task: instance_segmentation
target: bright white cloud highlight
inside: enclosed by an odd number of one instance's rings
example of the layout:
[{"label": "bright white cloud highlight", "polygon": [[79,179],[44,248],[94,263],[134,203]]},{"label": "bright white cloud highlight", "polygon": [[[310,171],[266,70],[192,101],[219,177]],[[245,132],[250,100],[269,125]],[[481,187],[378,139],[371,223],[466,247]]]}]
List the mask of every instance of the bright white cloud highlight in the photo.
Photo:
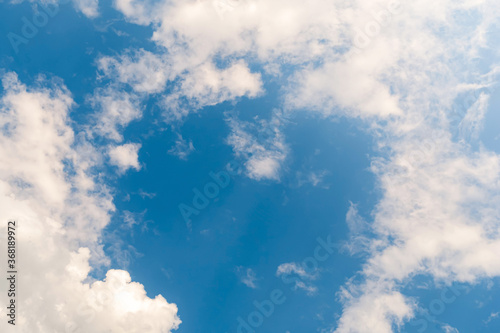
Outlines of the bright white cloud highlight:
[{"label": "bright white cloud highlight", "polygon": [[[98,0],[73,0],[75,7],[79,10],[86,16],[90,18],[94,18],[98,16],[99,14],[98,6],[99,2]],[[66,2],[69,0],[65,0]]]},{"label": "bright white cloud highlight", "polygon": [[130,168],[137,170],[141,168],[138,159],[138,152],[141,146],[140,144],[127,143],[123,145],[111,147],[109,151],[110,164],[117,166],[120,172],[124,172]]}]

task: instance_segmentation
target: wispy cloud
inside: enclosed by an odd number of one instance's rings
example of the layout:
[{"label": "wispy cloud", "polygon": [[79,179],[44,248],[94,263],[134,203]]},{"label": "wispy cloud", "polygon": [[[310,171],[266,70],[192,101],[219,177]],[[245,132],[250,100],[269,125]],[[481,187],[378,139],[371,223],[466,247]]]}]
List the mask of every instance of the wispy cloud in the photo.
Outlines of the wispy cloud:
[{"label": "wispy cloud", "polygon": [[500,316],[500,312],[495,312],[491,313],[489,317],[484,322],[486,325],[490,323],[491,321],[495,320]]},{"label": "wispy cloud", "polygon": [[256,283],[258,279],[255,272],[250,268],[245,268],[240,266],[236,268],[236,272],[241,282],[250,288],[254,289],[258,288]]},{"label": "wispy cloud", "polygon": [[[286,263],[279,265],[276,272],[276,276],[280,277],[292,275],[296,275],[300,278],[294,280],[294,289],[301,289],[307,292],[308,295],[313,295],[317,293],[318,288],[309,282],[318,278],[318,271],[309,272],[301,266],[297,264],[292,262],[293,263]],[[308,283],[304,282],[308,280]]]},{"label": "wispy cloud", "polygon": [[232,146],[235,155],[245,160],[246,173],[248,177],[258,180],[267,179],[279,181],[282,168],[288,152],[288,148],[285,142],[281,128],[285,122],[279,111],[274,111],[272,118],[269,121],[265,120],[258,120],[254,123],[240,121],[232,116],[227,119],[231,129],[231,133],[227,139],[228,144]]},{"label": "wispy cloud", "polygon": [[195,149],[193,145],[192,140],[187,141],[183,138],[181,134],[178,134],[177,139],[174,146],[168,151],[169,154],[174,155],[178,157],[183,160],[187,160],[187,158]]},{"label": "wispy cloud", "polygon": [[459,333],[459,330],[449,325],[445,325],[441,328],[443,328],[443,332],[448,333]]}]

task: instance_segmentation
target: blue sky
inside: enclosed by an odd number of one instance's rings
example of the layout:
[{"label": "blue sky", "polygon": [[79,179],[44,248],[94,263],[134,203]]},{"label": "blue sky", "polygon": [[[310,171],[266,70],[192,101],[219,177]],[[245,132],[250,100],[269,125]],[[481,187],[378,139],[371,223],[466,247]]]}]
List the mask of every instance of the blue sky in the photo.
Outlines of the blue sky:
[{"label": "blue sky", "polygon": [[0,169],[0,219],[19,221],[20,272],[17,322],[15,328],[2,319],[2,332],[284,332],[386,333],[395,332],[498,332],[500,328],[500,260],[500,144],[497,84],[499,55],[497,45],[499,5],[494,1],[352,1],[213,0],[189,1],[78,0],[61,2],[0,2],[0,74],[3,83],[0,93],[0,156],[5,163]]}]

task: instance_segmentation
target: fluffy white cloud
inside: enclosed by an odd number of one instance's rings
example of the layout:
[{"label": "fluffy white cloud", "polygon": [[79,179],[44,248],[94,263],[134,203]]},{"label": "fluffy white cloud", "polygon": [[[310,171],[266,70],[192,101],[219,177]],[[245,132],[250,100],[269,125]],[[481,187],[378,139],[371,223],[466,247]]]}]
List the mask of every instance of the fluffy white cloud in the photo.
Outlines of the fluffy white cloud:
[{"label": "fluffy white cloud", "polygon": [[138,159],[138,152],[141,146],[140,144],[129,143],[118,146],[111,147],[108,152],[111,164],[116,166],[119,168],[120,172],[124,172],[130,168],[135,168],[133,169],[140,170],[140,165]]},{"label": "fluffy white cloud", "polygon": [[154,93],[163,91],[168,80],[173,78],[168,76],[171,70],[161,57],[141,49],[130,53],[122,55],[117,58],[107,57],[103,57],[98,60],[98,67],[106,77],[115,79],[115,81],[128,84],[136,91],[140,93]]},{"label": "fluffy white cloud", "polygon": [[[111,214],[115,209],[108,189],[94,181],[93,171],[103,159],[98,151],[85,141],[84,136],[75,134],[70,126],[68,114],[73,102],[68,91],[58,83],[39,79],[35,87],[28,87],[19,82],[16,74],[8,73],[2,76],[4,90],[0,97],[0,157],[3,161],[0,166],[0,229],[2,235],[7,234],[7,220],[16,219],[18,263],[17,325],[13,327],[4,320],[0,321],[0,331],[5,332],[169,332],[180,324],[175,304],[170,304],[161,295],[152,299],[147,296],[142,285],[132,282],[128,273],[121,270],[110,270],[103,281],[96,281],[89,275],[91,267],[99,268],[108,263],[108,259],[103,255],[100,239],[103,228],[108,224]],[[1,293],[0,300],[1,304],[7,304],[6,293]],[[7,308],[1,307],[0,315],[6,319]],[[1,279],[0,287],[6,291],[6,279]],[[6,272],[6,262],[2,260],[1,269]]]},{"label": "fluffy white cloud", "polygon": [[137,24],[146,25],[151,24],[151,18],[154,14],[154,6],[148,2],[135,0],[117,0],[114,2],[114,6],[125,15],[131,21]]},{"label": "fluffy white cloud", "polygon": [[393,325],[401,326],[405,319],[409,319],[413,314],[414,308],[414,304],[408,302],[402,294],[394,290],[394,286],[390,283],[379,283],[371,281],[360,290],[358,290],[354,293],[355,286],[349,285],[350,289],[348,293],[344,288],[341,294],[343,302],[347,305],[339,321],[338,326],[335,332],[375,332],[379,333],[386,332],[392,332]]},{"label": "fluffy white cloud", "polygon": [[187,73],[182,75],[180,82],[175,88],[174,91],[166,96],[163,105],[167,112],[166,115],[167,120],[180,120],[190,112],[200,109],[206,106],[215,105],[221,102],[235,100],[236,98],[246,96],[252,98],[260,94],[262,90],[262,86],[260,74],[251,73],[247,64],[243,61],[238,61],[222,69],[218,68],[212,63],[207,63],[190,69]]},{"label": "fluffy white cloud", "polygon": [[123,136],[121,134],[121,130],[126,127],[129,123],[142,117],[142,112],[140,100],[137,96],[128,93],[118,88],[111,86],[97,89],[88,101],[95,111],[95,119],[89,131],[90,135],[99,135],[110,139],[119,142],[123,140]]},{"label": "fluffy white cloud", "polygon": [[[99,12],[98,8],[99,2],[98,0],[73,0],[75,7],[79,10],[85,15],[90,18],[94,18],[98,16]],[[63,1],[68,2],[68,0]]]}]

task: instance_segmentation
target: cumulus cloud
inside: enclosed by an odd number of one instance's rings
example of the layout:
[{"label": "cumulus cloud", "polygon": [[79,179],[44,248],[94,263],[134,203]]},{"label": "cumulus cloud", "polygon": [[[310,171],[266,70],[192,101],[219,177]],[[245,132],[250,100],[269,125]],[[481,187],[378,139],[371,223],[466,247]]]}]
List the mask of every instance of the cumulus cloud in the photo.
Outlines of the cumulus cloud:
[{"label": "cumulus cloud", "polygon": [[455,328],[449,325],[444,325],[443,327],[443,331],[446,333],[459,333],[458,329]]},{"label": "cumulus cloud", "polygon": [[141,93],[155,93],[163,91],[169,78],[169,73],[171,70],[161,57],[145,50],[139,49],[115,58],[111,57],[101,57],[98,61],[98,67],[102,74],[109,78],[113,79],[118,82],[130,85],[134,91]]},{"label": "cumulus cloud", "polygon": [[236,100],[236,98],[246,96],[252,98],[260,94],[262,90],[262,84],[260,74],[252,73],[245,62],[241,60],[231,64],[225,68],[218,68],[212,63],[205,63],[199,66],[189,69],[189,71],[181,77],[179,82],[174,91],[166,96],[163,105],[166,111],[167,121],[180,120],[190,112],[226,101]]},{"label": "cumulus cloud", "polygon": [[[401,34],[411,33],[417,36],[423,31],[442,48],[416,59],[407,56],[405,50],[393,48],[392,53],[408,64],[392,73],[389,83],[404,93],[399,103],[405,112],[382,127],[385,133],[379,140],[380,147],[388,148],[392,152],[387,157],[373,159],[372,170],[377,175],[383,196],[374,211],[372,228],[376,235],[369,245],[369,257],[360,274],[364,282],[348,284],[341,294],[346,306],[335,332],[370,332],[377,326],[377,332],[392,332],[392,324],[400,325],[414,314],[414,302],[399,291],[415,274],[425,274],[442,283],[450,284],[455,281],[473,283],[479,279],[497,276],[500,272],[494,257],[500,243],[498,222],[500,217],[498,207],[494,204],[499,194],[499,155],[482,148],[475,152],[468,143],[454,141],[448,112],[457,93],[459,85],[468,69],[454,62],[439,61],[434,57],[450,56],[462,47],[461,42],[441,39],[430,31],[425,22],[414,16],[418,8],[412,7],[405,18],[420,26],[420,31],[409,27],[399,30]],[[479,112],[474,109],[467,111],[467,128],[475,128],[485,110],[486,96],[478,99]],[[399,76],[410,73],[413,66],[421,68],[419,80],[400,80]],[[460,22],[445,22],[443,17],[432,17],[439,24],[446,25],[447,29],[461,31]],[[372,325],[359,324],[360,316],[370,316],[373,320]],[[439,76],[432,69],[431,60],[440,64]],[[447,17],[456,9],[451,6],[441,12]],[[392,298],[400,305],[395,309],[385,301]],[[373,302],[382,302],[386,305],[374,309]],[[482,9],[489,8],[488,3],[484,3]],[[424,42],[417,47],[427,46]],[[385,288],[373,288],[379,285]]]},{"label": "cumulus cloud", "polygon": [[73,0],[75,7],[79,10],[85,15],[90,18],[94,18],[98,16],[99,14],[98,6],[99,4],[99,0]]},{"label": "cumulus cloud", "polygon": [[138,152],[141,146],[140,144],[129,143],[118,146],[114,146],[109,148],[109,156],[111,164],[117,166],[120,172],[124,172],[129,169],[132,168],[136,170],[140,170],[140,165],[138,159]]},{"label": "cumulus cloud", "polygon": [[352,289],[348,292],[344,289],[341,290],[341,296],[343,301],[347,305],[338,323],[338,326],[335,332],[392,332],[393,325],[400,326],[413,315],[414,309],[414,304],[409,303],[401,293],[394,290],[394,286],[389,283],[378,283],[370,281],[360,290],[356,290],[355,294],[353,293],[354,285],[347,285]]},{"label": "cumulus cloud", "polygon": [[137,96],[109,85],[107,88],[97,88],[93,95],[89,97],[88,101],[95,111],[93,124],[89,131],[90,135],[97,135],[119,142],[124,139],[120,131],[127,126],[134,120],[140,119],[142,116],[141,101]]},{"label": "cumulus cloud", "polygon": [[[0,166],[0,220],[16,220],[19,259],[18,268],[22,277],[17,282],[17,288],[23,291],[17,295],[18,314],[17,324],[13,329],[4,319],[0,324],[2,332],[16,331],[16,327],[23,332],[169,332],[180,325],[176,305],[168,303],[162,296],[148,297],[142,285],[131,281],[129,273],[122,270],[109,270],[104,280],[95,280],[90,274],[92,268],[105,267],[110,261],[103,253],[100,239],[103,228],[107,225],[115,208],[108,188],[95,180],[93,171],[103,159],[100,152],[87,142],[84,135],[73,133],[68,114],[74,103],[67,89],[56,80],[48,80],[41,78],[31,87],[22,84],[13,72],[2,75],[3,90],[0,96],[0,156],[3,161]],[[0,232],[6,234],[7,223],[1,223]],[[0,300],[3,304],[7,304],[6,294],[2,293]],[[6,319],[6,308],[2,307],[0,315]],[[1,264],[2,270],[6,271],[5,262]],[[0,284],[5,287],[6,279]]]}]

